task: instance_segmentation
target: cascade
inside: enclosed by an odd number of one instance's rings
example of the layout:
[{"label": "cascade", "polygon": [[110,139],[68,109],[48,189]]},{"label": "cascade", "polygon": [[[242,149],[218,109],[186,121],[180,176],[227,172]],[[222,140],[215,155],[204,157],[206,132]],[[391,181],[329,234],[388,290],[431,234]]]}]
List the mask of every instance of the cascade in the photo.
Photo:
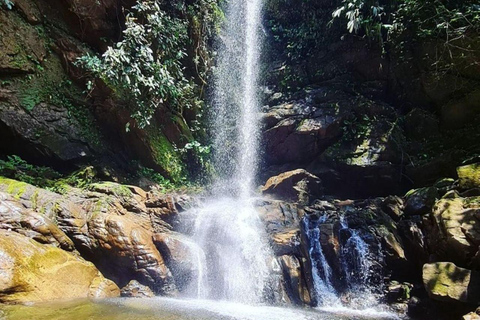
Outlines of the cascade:
[{"label": "cascade", "polygon": [[[357,309],[377,307],[379,303],[378,287],[381,282],[374,275],[378,262],[382,260],[381,252],[376,252],[365,240],[360,230],[350,229],[343,215],[338,218],[339,229],[335,237],[338,239],[339,250],[337,259],[341,267],[341,273],[334,275],[321,243],[321,234],[322,224],[326,223],[327,218],[325,214],[316,220],[305,216],[302,221],[305,234],[308,241],[309,253],[315,298],[317,305],[323,309],[340,308],[346,306]],[[334,278],[338,280],[336,284],[332,283]],[[377,277],[382,277],[378,273]]]},{"label": "cascade", "polygon": [[261,19],[261,0],[233,0],[227,2],[225,11],[226,19],[218,47],[218,60],[215,72],[213,95],[212,129],[215,167],[217,171],[217,179],[210,197],[193,210],[196,217],[193,230],[192,240],[203,252],[198,259],[198,281],[192,283],[192,294],[199,298],[219,299],[249,303],[263,302],[270,275],[268,262],[273,258],[263,226],[254,207],[254,183],[258,158],[258,130],[259,126],[257,87],[259,66]]}]

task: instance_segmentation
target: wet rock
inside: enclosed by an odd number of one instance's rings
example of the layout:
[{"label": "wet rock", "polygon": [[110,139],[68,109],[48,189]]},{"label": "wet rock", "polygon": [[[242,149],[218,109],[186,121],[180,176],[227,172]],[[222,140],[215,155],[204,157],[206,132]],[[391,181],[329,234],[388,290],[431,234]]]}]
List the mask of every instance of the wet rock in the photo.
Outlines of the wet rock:
[{"label": "wet rock", "polygon": [[131,280],[126,286],[121,289],[121,296],[123,297],[140,298],[145,298],[152,297],[155,295],[154,294],[151,289],[147,286],[141,284],[137,281],[135,280]]},{"label": "wet rock", "polygon": [[199,274],[199,269],[198,261],[206,259],[202,250],[193,242],[185,236],[177,233],[161,233],[159,234],[154,234],[153,240],[156,246],[164,258],[169,269],[172,273],[177,288],[181,291],[186,290],[191,283]]},{"label": "wet rock", "polygon": [[459,301],[469,303],[480,303],[480,272],[470,270],[458,267],[453,263],[449,262],[436,262],[438,263],[425,264],[423,268],[423,281],[425,288],[432,299],[441,301],[450,302]]},{"label": "wet rock", "polygon": [[292,171],[286,172],[274,177],[270,177],[262,188],[262,192],[284,200],[305,204],[309,203],[311,199],[318,197],[321,193],[321,181],[315,176],[302,169],[298,169]]},{"label": "wet rock", "polygon": [[0,301],[8,303],[18,303],[85,298],[102,298],[119,296],[120,290],[112,281],[105,279],[92,263],[86,261],[79,257],[58,248],[41,244],[31,239],[11,231],[0,230],[0,253],[2,257],[0,264],[2,269],[0,291]]},{"label": "wet rock", "polygon": [[299,205],[278,200],[263,200],[256,203],[255,205],[260,217],[266,226],[267,232],[271,234],[288,232],[292,229],[298,228],[299,224],[304,212]]},{"label": "wet rock", "polygon": [[110,278],[121,284],[125,284],[132,279],[136,279],[141,283],[147,285],[155,292],[167,295],[174,294],[176,290],[171,272],[167,267],[163,258],[154,244],[152,238],[152,232],[137,222],[134,216],[126,215],[120,215],[100,213],[88,221],[89,235],[90,243],[87,244],[89,253],[93,258],[100,270]]},{"label": "wet rock", "polygon": [[293,229],[291,230],[287,230],[283,232],[275,233],[271,235],[272,241],[272,248],[274,251],[275,255],[279,256],[286,255],[301,255],[301,247],[300,249],[301,241],[301,236],[300,229]]},{"label": "wet rock", "polygon": [[459,179],[459,187],[462,189],[468,189],[473,188],[480,187],[480,163],[473,163],[475,164],[471,164],[463,166],[457,168],[457,172]]},{"label": "wet rock", "polygon": [[426,214],[430,212],[438,196],[437,188],[432,187],[423,188],[417,189],[407,193],[406,197],[405,206],[405,211],[404,209],[406,215],[422,215]]},{"label": "wet rock", "polygon": [[310,295],[305,281],[304,274],[305,274],[303,270],[299,260],[295,256],[287,255],[280,256],[280,260],[284,274],[284,278],[286,283],[286,289],[289,296],[291,300],[294,304],[303,305],[309,305],[311,301]]}]

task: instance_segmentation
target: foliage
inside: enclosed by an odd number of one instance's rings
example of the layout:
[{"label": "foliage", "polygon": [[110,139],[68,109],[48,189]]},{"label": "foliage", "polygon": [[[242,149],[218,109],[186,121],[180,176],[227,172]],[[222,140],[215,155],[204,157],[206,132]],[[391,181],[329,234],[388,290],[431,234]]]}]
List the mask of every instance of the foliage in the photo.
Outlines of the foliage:
[{"label": "foliage", "polygon": [[383,42],[383,31],[392,27],[388,23],[391,17],[391,13],[396,5],[397,1],[393,0],[382,1],[382,2],[375,0],[342,0],[342,5],[333,12],[331,16],[335,19],[344,16],[347,21],[347,29],[350,33],[363,31],[368,39]]},{"label": "foliage", "polygon": [[0,175],[34,185],[42,187],[50,187],[54,185],[53,179],[57,179],[61,176],[58,172],[48,167],[39,166],[35,166],[28,163],[26,161],[15,155],[10,155],[12,156],[7,156],[7,160],[0,160]]},{"label": "foliage", "polygon": [[16,155],[9,155],[6,160],[0,160],[0,175],[5,177],[23,182],[61,194],[66,193],[70,187],[84,188],[96,181],[97,171],[92,167],[85,167],[74,172],[67,176],[65,176],[49,167],[39,166],[33,165]]},{"label": "foliage", "polygon": [[457,59],[467,59],[473,54],[479,54],[479,48],[471,47],[480,31],[480,5],[473,0],[452,1],[426,0],[342,0],[342,5],[332,13],[333,20],[345,17],[348,32],[362,35],[371,41],[375,41],[383,46],[385,41],[396,45],[414,41],[436,40],[440,43],[438,55],[434,64],[445,67],[451,65]]},{"label": "foliage", "polygon": [[162,176],[161,174],[150,168],[139,166],[138,175],[146,178],[158,184],[161,188],[165,190],[165,191],[174,189],[175,185],[168,179]]},{"label": "foliage", "polygon": [[187,38],[187,27],[185,21],[171,17],[161,10],[157,1],[143,1],[138,3],[127,16],[126,27],[123,33],[123,40],[108,48],[101,58],[90,55],[80,57],[79,62],[94,74],[99,77],[121,98],[125,100],[133,118],[137,121],[140,127],[144,127],[149,124],[155,110],[164,103],[181,108],[182,98],[186,91],[191,90],[191,85],[183,73],[181,60],[186,54],[185,49]]},{"label": "foliage", "polygon": [[[173,113],[182,114],[185,109],[198,110],[202,108],[202,102],[199,98],[203,93],[203,87],[199,89],[195,79],[186,73],[188,48],[193,44],[194,48],[193,62],[198,76],[204,85],[208,70],[209,62],[206,40],[210,37],[212,27],[219,16],[219,11],[216,0],[198,0],[184,9],[185,4],[179,0],[166,4],[174,7],[167,11],[163,8],[158,0],[139,1],[126,16],[126,28],[123,32],[123,39],[113,46],[109,47],[101,57],[89,54],[80,58],[78,62],[96,77],[101,79],[115,94],[119,98],[125,102],[125,106],[140,128],[146,127],[150,122],[155,111],[162,106],[169,108]],[[180,9],[182,18],[178,18],[171,12]]]},{"label": "foliage", "polygon": [[480,47],[478,43],[478,37],[480,33],[480,6],[477,1],[469,0],[456,1],[422,0],[418,1],[410,0],[402,0],[393,14],[392,28],[389,34],[389,41],[393,44],[395,51],[402,52],[410,42],[433,42],[435,46],[435,51],[428,60],[433,67],[436,75],[440,76],[445,73],[452,73],[478,65],[478,59],[480,55]]}]

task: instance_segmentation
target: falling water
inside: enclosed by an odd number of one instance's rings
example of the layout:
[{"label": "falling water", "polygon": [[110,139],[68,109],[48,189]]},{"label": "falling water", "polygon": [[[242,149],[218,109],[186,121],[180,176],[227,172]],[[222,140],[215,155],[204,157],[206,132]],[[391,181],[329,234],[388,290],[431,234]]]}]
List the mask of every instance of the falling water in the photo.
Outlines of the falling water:
[{"label": "falling water", "polygon": [[318,220],[313,221],[305,217],[303,220],[304,228],[306,231],[306,235],[309,242],[309,253],[311,264],[312,274],[314,289],[314,296],[318,305],[340,305],[340,301],[337,296],[337,293],[332,284],[332,271],[325,257],[320,241],[320,225],[325,221],[325,217],[322,217]]},{"label": "falling water", "polygon": [[261,28],[261,0],[232,0],[227,2],[226,15],[226,24],[221,35],[221,42],[218,47],[218,63],[215,73],[215,82],[213,102],[213,114],[214,158],[219,177],[218,184],[221,193],[225,194],[226,190],[241,198],[248,198],[252,192],[258,159],[258,139],[259,119],[258,94],[257,89],[259,65],[260,45],[259,32]]},{"label": "falling water", "polygon": [[[346,306],[352,308],[365,310],[366,308],[377,307],[379,304],[379,298],[372,286],[371,280],[371,276],[375,271],[375,261],[382,258],[380,254],[373,254],[372,249],[363,238],[359,230],[351,229],[346,222],[342,215],[339,220],[340,228],[336,237],[340,240],[339,243],[340,247],[338,257],[339,262],[342,268],[342,274],[334,274],[325,256],[320,239],[322,225],[326,222],[326,215],[317,219],[311,219],[308,217],[304,217],[303,222],[303,227],[308,241],[314,291],[314,295],[317,305],[323,310],[340,310]],[[336,277],[338,284],[334,285],[332,280]],[[376,281],[376,287],[382,281]]]},{"label": "falling water", "polygon": [[213,98],[213,131],[214,161],[218,177],[211,198],[195,209],[196,219],[192,239],[204,250],[206,261],[200,259],[198,280],[194,289],[198,298],[220,299],[252,303],[262,302],[270,274],[267,261],[271,260],[272,254],[267,243],[264,228],[253,205],[254,183],[258,158],[258,100],[257,95],[260,45],[259,32],[261,28],[261,0],[229,0],[225,9],[226,20],[218,46],[218,59],[215,75]]}]

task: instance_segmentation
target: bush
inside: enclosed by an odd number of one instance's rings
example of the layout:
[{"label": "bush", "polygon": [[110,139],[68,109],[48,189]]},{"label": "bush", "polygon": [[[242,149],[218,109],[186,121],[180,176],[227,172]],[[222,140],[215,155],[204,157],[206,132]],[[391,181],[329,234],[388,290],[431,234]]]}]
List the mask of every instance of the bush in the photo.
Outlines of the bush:
[{"label": "bush", "polygon": [[87,55],[79,58],[79,63],[110,87],[117,97],[126,102],[126,107],[141,128],[148,125],[156,109],[163,104],[175,112],[181,112],[189,100],[183,99],[191,94],[194,85],[191,80],[186,79],[181,61],[186,55],[185,49],[188,41],[187,28],[187,22],[170,16],[160,8],[159,1],[140,1],[126,17],[126,28],[123,33],[123,40],[108,48],[101,58],[93,55]]}]

